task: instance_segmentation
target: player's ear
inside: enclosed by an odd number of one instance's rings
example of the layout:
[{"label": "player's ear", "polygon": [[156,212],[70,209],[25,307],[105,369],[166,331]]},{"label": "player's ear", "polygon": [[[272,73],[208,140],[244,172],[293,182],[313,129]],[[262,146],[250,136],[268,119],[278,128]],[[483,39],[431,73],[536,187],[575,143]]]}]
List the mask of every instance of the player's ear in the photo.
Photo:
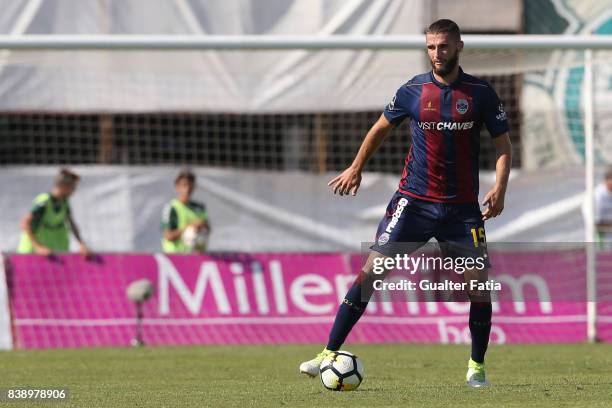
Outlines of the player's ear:
[{"label": "player's ear", "polygon": [[462,51],[464,46],[464,42],[460,40],[458,43],[458,52],[461,52]]}]

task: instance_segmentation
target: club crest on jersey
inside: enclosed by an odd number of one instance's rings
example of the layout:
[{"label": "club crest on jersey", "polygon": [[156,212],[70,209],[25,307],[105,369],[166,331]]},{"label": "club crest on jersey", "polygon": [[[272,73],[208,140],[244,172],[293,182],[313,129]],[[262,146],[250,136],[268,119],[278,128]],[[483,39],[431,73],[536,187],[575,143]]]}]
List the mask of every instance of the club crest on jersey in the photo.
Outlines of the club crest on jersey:
[{"label": "club crest on jersey", "polygon": [[466,99],[458,99],[456,102],[456,109],[458,113],[462,115],[466,113],[467,112],[469,107],[468,102]]},{"label": "club crest on jersey", "polygon": [[381,234],[379,237],[377,242],[379,246],[385,245],[389,240],[390,236],[390,234],[385,232],[386,233]]}]

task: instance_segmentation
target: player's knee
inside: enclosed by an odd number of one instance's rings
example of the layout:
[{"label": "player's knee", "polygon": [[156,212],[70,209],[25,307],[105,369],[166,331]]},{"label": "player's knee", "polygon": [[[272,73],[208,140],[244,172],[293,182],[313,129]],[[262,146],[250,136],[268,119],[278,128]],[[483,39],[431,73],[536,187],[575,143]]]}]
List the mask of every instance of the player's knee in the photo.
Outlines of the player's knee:
[{"label": "player's knee", "polygon": [[491,301],[490,291],[488,290],[481,290],[476,289],[472,290],[468,290],[468,296],[470,301],[474,303],[490,303]]},{"label": "player's knee", "polygon": [[392,270],[388,268],[388,262],[385,262],[389,257],[376,252],[372,251],[362,270],[362,273],[369,278],[373,277],[377,279],[384,279],[388,274]]}]

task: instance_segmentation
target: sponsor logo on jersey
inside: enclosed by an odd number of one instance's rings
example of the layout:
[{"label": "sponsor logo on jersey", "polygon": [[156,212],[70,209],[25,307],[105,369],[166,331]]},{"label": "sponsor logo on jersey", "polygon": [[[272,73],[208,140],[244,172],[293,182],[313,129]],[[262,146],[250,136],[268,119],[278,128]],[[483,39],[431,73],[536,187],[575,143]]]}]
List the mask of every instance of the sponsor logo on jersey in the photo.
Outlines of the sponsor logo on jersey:
[{"label": "sponsor logo on jersey", "polygon": [[387,107],[387,109],[392,111],[393,110],[394,110],[395,103],[396,99],[396,97],[395,95],[389,103]]},{"label": "sponsor logo on jersey", "polygon": [[423,130],[436,130],[440,131],[447,130],[467,130],[472,129],[474,125],[474,121],[469,121],[467,122],[418,122],[418,127]]},{"label": "sponsor logo on jersey", "polygon": [[498,107],[498,110],[500,113],[496,115],[496,119],[500,121],[504,121],[507,120],[507,116],[503,106],[504,105],[500,103]]},{"label": "sponsor logo on jersey", "polygon": [[467,112],[469,107],[468,102],[466,99],[458,99],[456,102],[456,109],[458,113],[462,115],[466,113]]},{"label": "sponsor logo on jersey", "polygon": [[401,198],[398,202],[395,210],[392,216],[392,218],[387,227],[385,231],[388,233],[391,233],[398,221],[405,207],[408,203],[408,200],[405,198]]},{"label": "sponsor logo on jersey", "polygon": [[424,109],[424,111],[436,111],[436,107],[433,106],[432,101],[428,101],[425,106]]}]

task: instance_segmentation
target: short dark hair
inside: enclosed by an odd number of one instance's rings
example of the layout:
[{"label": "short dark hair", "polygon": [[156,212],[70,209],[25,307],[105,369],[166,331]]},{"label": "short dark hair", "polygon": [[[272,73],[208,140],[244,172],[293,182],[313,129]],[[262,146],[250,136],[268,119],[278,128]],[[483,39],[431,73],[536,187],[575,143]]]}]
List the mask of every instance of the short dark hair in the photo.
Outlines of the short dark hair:
[{"label": "short dark hair", "polygon": [[191,183],[195,183],[196,177],[194,173],[189,169],[184,169],[179,172],[179,173],[175,179],[175,185],[179,183],[180,180],[184,179]]},{"label": "short dark hair", "polygon": [[55,178],[55,186],[64,185],[74,185],[80,180],[80,176],[67,168],[61,168]]},{"label": "short dark hair", "polygon": [[458,40],[461,40],[461,34],[459,26],[453,21],[449,19],[440,19],[430,24],[426,30],[426,34],[447,33]]},{"label": "short dark hair", "polygon": [[611,165],[607,167],[605,174],[605,179],[608,180],[612,180],[612,165]]}]

